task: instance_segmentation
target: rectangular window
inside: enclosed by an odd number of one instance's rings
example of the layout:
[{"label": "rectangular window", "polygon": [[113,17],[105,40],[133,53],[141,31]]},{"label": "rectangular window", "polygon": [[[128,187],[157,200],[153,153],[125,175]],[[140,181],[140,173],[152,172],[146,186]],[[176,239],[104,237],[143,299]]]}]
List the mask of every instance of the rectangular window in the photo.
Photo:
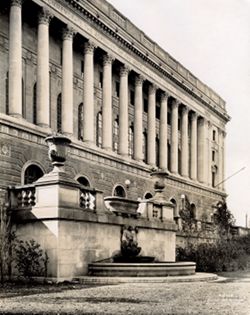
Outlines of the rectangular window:
[{"label": "rectangular window", "polygon": [[158,106],[156,106],[156,119],[160,119],[160,107]]},{"label": "rectangular window", "polygon": [[81,60],[81,75],[83,75],[84,71],[84,60]]},{"label": "rectangular window", "polygon": [[119,97],[120,85],[120,84],[117,80],[115,83],[115,88],[116,96]]},{"label": "rectangular window", "polygon": [[103,86],[103,72],[99,72],[99,87],[102,88]]},{"label": "rectangular window", "polygon": [[215,162],[215,151],[213,149],[212,154],[212,161]]},{"label": "rectangular window", "polygon": [[167,119],[167,124],[170,125],[171,125],[171,112],[168,112]]},{"label": "rectangular window", "polygon": [[215,187],[215,172],[212,172],[212,187]]},{"label": "rectangular window", "polygon": [[148,100],[144,98],[144,112],[147,113],[148,111]]},{"label": "rectangular window", "polygon": [[212,136],[214,142],[216,139],[216,132],[217,131],[213,130],[213,138]]},{"label": "rectangular window", "polygon": [[60,64],[62,67],[63,59],[63,50],[64,49],[60,48]]},{"label": "rectangular window", "polygon": [[135,92],[131,90],[130,91],[130,104],[133,105],[135,104]]}]

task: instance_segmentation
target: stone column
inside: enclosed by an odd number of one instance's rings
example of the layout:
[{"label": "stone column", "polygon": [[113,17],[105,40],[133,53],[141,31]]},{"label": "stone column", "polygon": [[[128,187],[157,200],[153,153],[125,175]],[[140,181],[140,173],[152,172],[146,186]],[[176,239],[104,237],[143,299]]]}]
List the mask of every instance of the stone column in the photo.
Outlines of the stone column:
[{"label": "stone column", "polygon": [[205,119],[206,118],[200,118],[198,124],[198,145],[197,149],[198,163],[198,181],[202,183],[206,183],[207,171],[206,172],[207,166],[207,159],[206,140],[206,134],[207,134],[206,130],[207,122]]},{"label": "stone column", "polygon": [[143,89],[142,91],[143,85],[143,77],[140,75],[138,75],[135,80],[135,103],[134,124],[134,159],[138,161],[143,161]]},{"label": "stone column", "polygon": [[127,157],[128,155],[128,75],[129,71],[128,67],[124,66],[120,68],[120,81],[119,102],[119,151],[118,151],[122,156]]},{"label": "stone column", "polygon": [[173,174],[177,174],[178,172],[178,102],[175,100],[173,100],[172,102],[172,106],[171,125],[171,171]]},{"label": "stone column", "polygon": [[168,132],[167,120],[168,110],[168,105],[167,103],[168,97],[167,93],[163,92],[161,96],[160,111],[160,121],[159,140],[159,164],[161,169],[166,171],[168,166],[168,162],[167,157],[168,159],[168,154],[167,150],[168,148],[167,144]]},{"label": "stone column", "polygon": [[21,13],[22,0],[11,0],[10,3],[9,29],[9,86],[8,84],[9,98],[8,100],[9,104],[9,114],[15,117],[22,117],[22,11]]},{"label": "stone column", "polygon": [[103,119],[102,134],[102,145],[103,149],[110,151],[112,150],[112,67],[113,57],[107,54],[103,56],[103,94],[102,115]]},{"label": "stone column", "polygon": [[[225,180],[225,141],[226,133],[224,130],[222,133],[222,181]],[[223,191],[224,189],[225,191],[225,183],[224,181],[221,185]]]},{"label": "stone column", "polygon": [[204,119],[204,154],[203,152],[204,156],[203,166],[204,170],[204,184],[208,185],[208,176],[209,178],[208,171],[209,157],[208,142],[208,138],[209,122],[205,117]]},{"label": "stone column", "polygon": [[43,127],[50,127],[50,89],[49,66],[49,24],[52,17],[48,10],[43,9],[39,12],[38,21],[38,35],[37,58],[37,118],[37,124]]},{"label": "stone column", "polygon": [[152,85],[149,86],[148,103],[148,121],[147,128],[148,132],[147,139],[147,163],[152,166],[156,166],[156,149],[155,145],[156,131],[156,117],[155,119],[156,111],[156,86],[152,84]]},{"label": "stone column", "polygon": [[207,158],[208,162],[207,171],[207,182],[209,186],[212,186],[212,151],[211,142],[212,136],[211,131],[212,133],[211,124],[212,123],[208,122],[207,137],[207,152],[208,157]]},{"label": "stone column", "polygon": [[94,110],[94,51],[95,45],[89,41],[84,44],[84,76],[83,99],[83,141],[87,142],[93,145],[95,141],[94,130],[95,123]]},{"label": "stone column", "polygon": [[196,180],[197,180],[197,115],[196,113],[192,113],[191,120],[191,179]]},{"label": "stone column", "polygon": [[187,107],[183,107],[182,111],[181,130],[181,175],[184,177],[188,177],[189,171],[189,161],[188,142],[188,109]]},{"label": "stone column", "polygon": [[223,159],[223,155],[224,147],[223,149],[224,143],[223,145],[224,139],[224,133],[223,131],[219,129],[218,136],[218,183],[219,185],[215,188],[222,190],[223,185],[222,184],[224,173],[224,169],[223,171],[224,166]]},{"label": "stone column", "polygon": [[72,47],[73,41],[73,28],[65,28],[63,31],[63,48],[62,71],[62,133],[69,135],[73,135],[74,130],[73,129],[73,51]]}]

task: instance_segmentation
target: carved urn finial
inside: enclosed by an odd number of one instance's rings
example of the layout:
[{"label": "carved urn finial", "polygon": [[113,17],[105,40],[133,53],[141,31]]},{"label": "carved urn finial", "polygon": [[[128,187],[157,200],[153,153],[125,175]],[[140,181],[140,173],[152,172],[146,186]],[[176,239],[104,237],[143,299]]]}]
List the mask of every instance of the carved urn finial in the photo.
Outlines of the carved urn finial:
[{"label": "carved urn finial", "polygon": [[63,169],[66,159],[67,152],[67,148],[71,141],[70,139],[62,135],[49,135],[45,140],[48,145],[48,155],[51,162],[54,167],[53,171],[58,170],[56,171],[63,170]]},{"label": "carved urn finial", "polygon": [[154,189],[156,193],[159,192],[163,192],[163,189],[164,191],[166,185],[165,184],[165,180],[168,175],[168,173],[163,171],[155,171],[150,174],[154,180]]}]

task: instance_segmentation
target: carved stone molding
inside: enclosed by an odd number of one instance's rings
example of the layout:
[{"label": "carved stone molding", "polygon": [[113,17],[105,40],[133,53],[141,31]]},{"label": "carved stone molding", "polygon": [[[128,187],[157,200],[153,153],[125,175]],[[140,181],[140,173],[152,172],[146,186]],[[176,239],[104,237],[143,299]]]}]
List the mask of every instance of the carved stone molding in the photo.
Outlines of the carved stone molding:
[{"label": "carved stone molding", "polygon": [[11,8],[12,6],[16,6],[21,7],[23,2],[23,0],[11,0],[10,3]]},{"label": "carved stone molding", "polygon": [[94,49],[97,47],[95,43],[91,41],[88,41],[84,43],[84,53],[87,54],[92,54],[94,53]]},{"label": "carved stone molding", "polygon": [[120,68],[120,76],[127,76],[130,70],[130,68],[128,66],[124,65]]},{"label": "carved stone molding", "polygon": [[112,55],[108,54],[105,54],[103,57],[103,66],[109,65],[112,64],[112,63],[115,59]]},{"label": "carved stone molding", "polygon": [[189,109],[185,104],[182,108],[182,114],[185,114],[189,112]]},{"label": "carved stone molding", "polygon": [[181,102],[175,99],[173,99],[172,104],[172,109],[177,108],[182,104]]},{"label": "carved stone molding", "polygon": [[192,112],[191,114],[191,118],[192,122],[193,120],[197,120],[198,116],[199,115],[195,112]]},{"label": "carved stone molding", "polygon": [[141,74],[140,74],[136,76],[135,79],[135,86],[141,86],[143,83],[145,79]]},{"label": "carved stone molding", "polygon": [[227,133],[226,132],[226,131],[219,128],[218,127],[218,132],[219,136],[223,136],[221,137],[225,138]]},{"label": "carved stone molding", "polygon": [[42,8],[39,13],[38,18],[38,22],[39,24],[43,24],[48,25],[53,17],[53,16],[48,9]]},{"label": "carved stone molding", "polygon": [[75,32],[73,28],[68,26],[64,28],[62,32],[62,39],[65,40],[72,40],[74,35],[75,35]]},{"label": "carved stone molding", "polygon": [[149,94],[155,94],[158,87],[153,83],[151,85],[150,83],[149,90]]},{"label": "carved stone molding", "polygon": [[169,94],[168,93],[164,91],[164,92],[161,93],[160,98],[161,102],[167,101],[169,96]]}]

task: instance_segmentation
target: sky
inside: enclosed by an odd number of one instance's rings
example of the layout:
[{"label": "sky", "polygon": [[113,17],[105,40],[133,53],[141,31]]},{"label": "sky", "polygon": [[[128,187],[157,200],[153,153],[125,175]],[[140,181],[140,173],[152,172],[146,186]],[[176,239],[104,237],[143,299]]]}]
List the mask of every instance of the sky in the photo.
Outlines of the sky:
[{"label": "sky", "polygon": [[154,41],[202,81],[218,93],[227,102],[226,109],[232,120],[227,124],[226,149],[225,155],[226,163],[226,191],[228,195],[227,203],[236,220],[237,225],[246,226],[246,216],[247,214],[250,228],[250,0],[135,0],[107,0],[113,5]]}]

